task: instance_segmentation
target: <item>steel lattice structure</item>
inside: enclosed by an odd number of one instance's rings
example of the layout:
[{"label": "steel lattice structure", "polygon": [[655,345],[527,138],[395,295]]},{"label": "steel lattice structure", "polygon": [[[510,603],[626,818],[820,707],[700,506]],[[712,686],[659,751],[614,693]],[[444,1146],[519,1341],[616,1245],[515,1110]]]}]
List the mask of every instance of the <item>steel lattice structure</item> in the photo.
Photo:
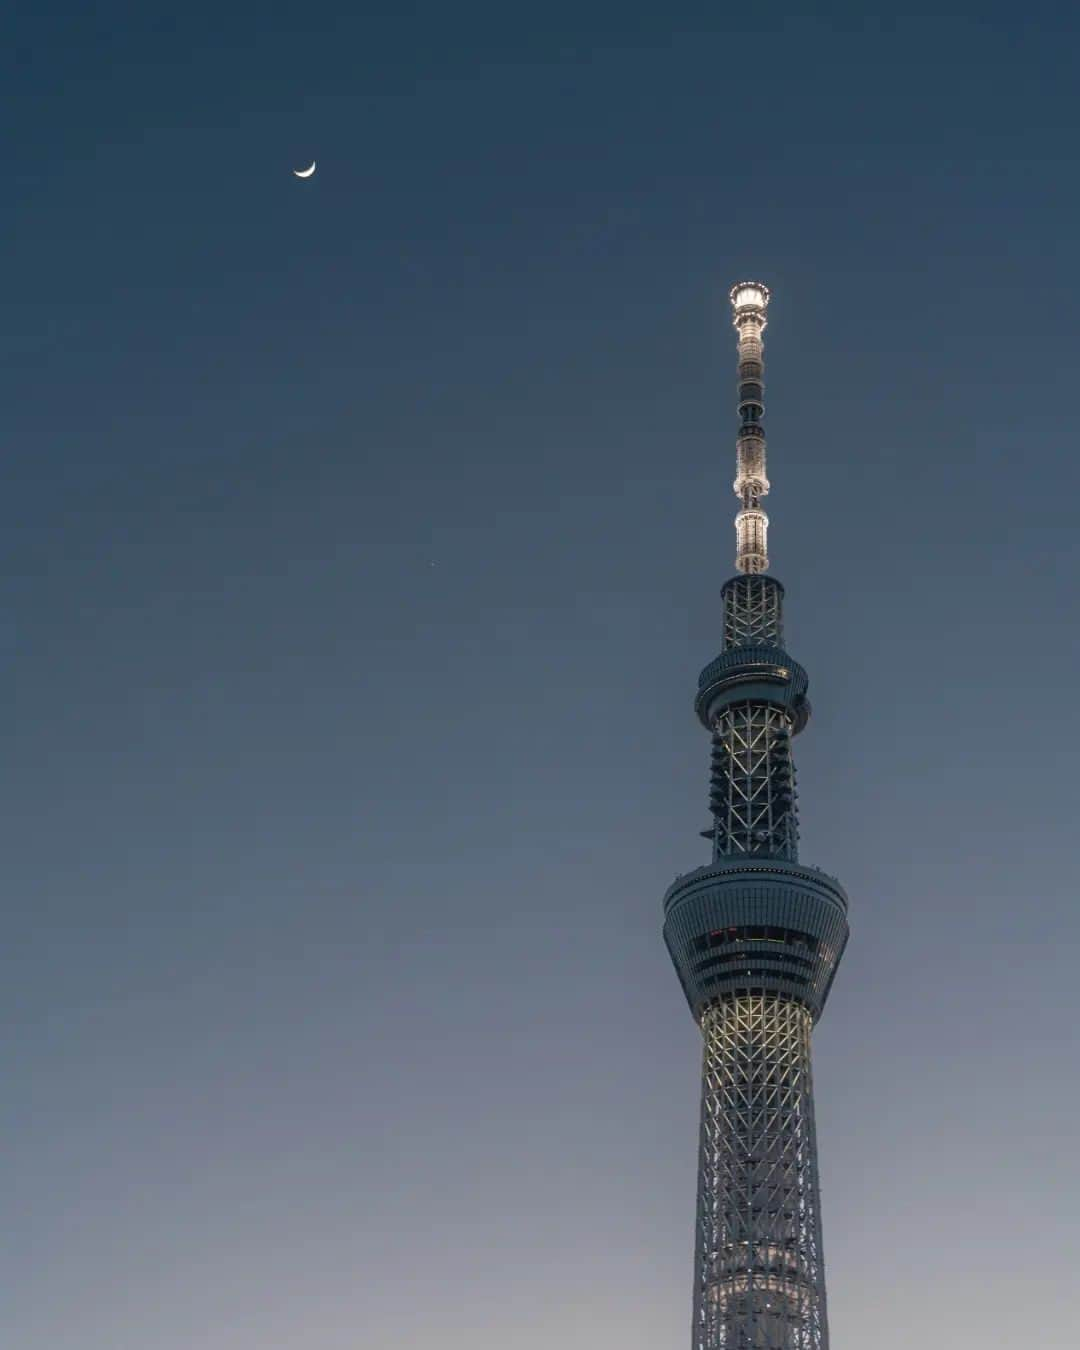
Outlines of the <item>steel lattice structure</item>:
[{"label": "steel lattice structure", "polygon": [[817,1350],[824,1344],[824,1294],[810,1062],[811,1014],[795,1002],[762,995],[747,995],[715,1004],[703,1017],[704,1050],[695,1303],[697,1344],[732,1350],[786,1349]]},{"label": "steel lattice structure", "polygon": [[792,717],[784,710],[762,703],[747,701],[729,705],[717,717],[713,732],[710,804],[715,820],[715,855],[768,852],[787,858],[797,857],[798,830],[795,809],[794,769],[790,747]]},{"label": "steel lattice structure", "polygon": [[762,585],[755,577],[739,575],[731,579],[724,589],[724,649],[762,644],[777,646],[782,645],[782,610],[783,588],[773,579],[769,585]]},{"label": "steel lattice structure", "polygon": [[766,573],[766,518],[759,501],[768,492],[763,425],[763,342],[769,291],[758,283],[742,283],[731,291],[739,343],[739,431],[737,443],[737,575],[722,586],[724,649],[702,672],[694,708],[713,740],[710,792],[712,863],[678,878],[665,896],[665,939],[704,1042],[692,1350],[829,1350],[810,1054],[811,1030],[823,1008],[847,938],[847,898],[836,880],[800,862],[792,739],[807,725],[807,673],[783,650],[783,587]]}]

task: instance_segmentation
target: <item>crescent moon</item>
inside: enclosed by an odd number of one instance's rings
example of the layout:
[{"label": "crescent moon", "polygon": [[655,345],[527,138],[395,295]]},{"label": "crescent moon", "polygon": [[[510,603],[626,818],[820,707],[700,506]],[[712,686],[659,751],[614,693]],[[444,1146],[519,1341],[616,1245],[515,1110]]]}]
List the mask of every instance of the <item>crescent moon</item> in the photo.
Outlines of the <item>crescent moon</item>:
[{"label": "crescent moon", "polygon": [[316,169],[316,161],[313,161],[311,165],[306,169],[300,170],[293,170],[294,175],[299,178],[306,179],[311,177],[314,173]]}]

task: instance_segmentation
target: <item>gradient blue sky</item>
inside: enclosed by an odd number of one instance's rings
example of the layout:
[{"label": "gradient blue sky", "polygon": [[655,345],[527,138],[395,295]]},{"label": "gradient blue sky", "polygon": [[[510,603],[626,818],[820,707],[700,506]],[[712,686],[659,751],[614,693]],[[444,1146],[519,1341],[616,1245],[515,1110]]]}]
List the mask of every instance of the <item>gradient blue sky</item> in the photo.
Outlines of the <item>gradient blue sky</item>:
[{"label": "gradient blue sky", "polygon": [[5,446],[0,497],[0,663],[9,710],[2,777],[6,1135],[0,1317],[16,1350],[665,1350],[688,1341],[699,1043],[658,934],[664,887],[705,858],[707,747],[690,709],[696,673],[718,648],[717,588],[732,570],[733,354],[725,291],[747,273],[774,287],[768,354],[773,569],[788,587],[788,647],[809,668],[815,716],[798,746],[805,858],[842,877],[853,896],[853,939],[815,1042],[833,1350],[1072,1348],[1076,1344],[1078,952],[1076,778],[1080,37],[1074,7],[981,5],[955,17],[695,5],[57,5],[37,0],[7,25],[2,86],[8,131],[1,329]]}]

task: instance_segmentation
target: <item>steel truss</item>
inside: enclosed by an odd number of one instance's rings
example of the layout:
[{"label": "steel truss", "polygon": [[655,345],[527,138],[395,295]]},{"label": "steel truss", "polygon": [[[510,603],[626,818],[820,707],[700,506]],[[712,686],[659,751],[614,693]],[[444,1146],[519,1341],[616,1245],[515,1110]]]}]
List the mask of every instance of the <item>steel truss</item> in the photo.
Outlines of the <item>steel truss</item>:
[{"label": "steel truss", "polygon": [[704,1050],[694,1308],[694,1345],[697,1350],[827,1350],[828,1344],[810,1055],[811,1015],[802,1005],[774,996],[740,996],[709,1007],[703,1016]]},{"label": "steel truss", "polygon": [[716,720],[713,733],[710,807],[715,818],[714,857],[745,853],[762,853],[792,859],[797,858],[798,830],[795,802],[796,795],[791,747],[792,718],[785,710],[768,704],[749,702],[727,706]]},{"label": "steel truss", "polygon": [[783,647],[782,613],[782,589],[769,578],[756,574],[733,577],[724,587],[724,648],[759,645]]}]

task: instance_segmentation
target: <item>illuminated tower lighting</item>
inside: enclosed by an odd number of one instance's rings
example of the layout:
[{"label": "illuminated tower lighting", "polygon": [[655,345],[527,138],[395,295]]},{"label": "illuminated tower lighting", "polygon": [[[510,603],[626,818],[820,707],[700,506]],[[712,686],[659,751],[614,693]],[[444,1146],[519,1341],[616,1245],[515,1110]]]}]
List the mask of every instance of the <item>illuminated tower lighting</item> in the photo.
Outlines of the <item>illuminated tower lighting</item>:
[{"label": "illuminated tower lighting", "polygon": [[694,709],[712,738],[711,815],[712,864],[678,877],[665,896],[664,938],[704,1042],[693,1302],[692,1350],[827,1350],[828,1339],[810,1047],[812,1028],[822,1011],[848,935],[846,894],[835,879],[799,861],[792,741],[810,717],[806,672],[783,650],[782,585],[767,574],[767,518],[759,503],[768,490],[763,423],[763,343],[769,292],[764,285],[747,281],[732,288],[731,298],[738,337],[737,574],[722,586],[723,650],[701,673]]}]

